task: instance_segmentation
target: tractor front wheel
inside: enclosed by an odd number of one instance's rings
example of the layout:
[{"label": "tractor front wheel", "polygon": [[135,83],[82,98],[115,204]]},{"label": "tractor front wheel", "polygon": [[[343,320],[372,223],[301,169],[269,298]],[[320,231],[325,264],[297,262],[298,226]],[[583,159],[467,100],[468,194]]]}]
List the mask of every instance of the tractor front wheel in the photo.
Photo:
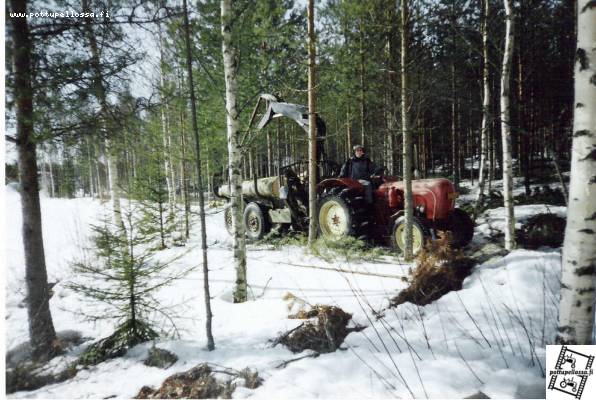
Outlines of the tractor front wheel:
[{"label": "tractor front wheel", "polygon": [[354,232],[352,225],[352,215],[349,206],[345,200],[338,196],[331,195],[322,199],[318,208],[318,222],[319,230],[324,238],[336,239],[353,234]]},{"label": "tractor front wheel", "polygon": [[244,220],[246,232],[246,237],[250,240],[261,240],[269,231],[270,225],[264,211],[257,203],[251,202],[245,207],[244,214]]},{"label": "tractor front wheel", "polygon": [[[418,254],[423,247],[426,241],[430,236],[429,230],[421,219],[413,216],[412,227],[412,250],[414,255]],[[406,245],[405,244],[406,238],[405,233],[406,229],[405,217],[400,217],[395,221],[391,238],[391,244],[393,248],[404,253]]]},{"label": "tractor front wheel", "polygon": [[330,239],[338,239],[345,236],[355,236],[362,233],[364,224],[366,226],[367,208],[362,193],[353,189],[342,187],[335,187],[328,192],[319,200],[318,207],[318,229],[322,237]]}]

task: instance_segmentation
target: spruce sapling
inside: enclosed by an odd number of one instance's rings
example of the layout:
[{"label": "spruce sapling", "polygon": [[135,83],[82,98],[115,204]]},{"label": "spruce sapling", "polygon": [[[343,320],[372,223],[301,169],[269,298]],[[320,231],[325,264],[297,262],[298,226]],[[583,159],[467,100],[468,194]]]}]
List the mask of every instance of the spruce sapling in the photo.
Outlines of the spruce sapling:
[{"label": "spruce sapling", "polygon": [[85,317],[91,321],[108,320],[116,320],[116,328],[113,334],[92,344],[79,359],[79,363],[86,365],[95,364],[111,358],[123,355],[130,347],[154,339],[160,335],[156,326],[162,316],[176,328],[171,317],[154,296],[155,292],[186,273],[168,274],[164,272],[171,262],[161,263],[151,259],[152,251],[147,249],[147,236],[138,228],[139,224],[135,217],[138,206],[131,205],[127,208],[123,207],[122,214],[125,232],[108,217],[104,218],[101,225],[94,226],[94,257],[74,264],[75,280],[68,285],[74,291],[80,293],[91,301],[102,304],[92,313],[86,313]]}]

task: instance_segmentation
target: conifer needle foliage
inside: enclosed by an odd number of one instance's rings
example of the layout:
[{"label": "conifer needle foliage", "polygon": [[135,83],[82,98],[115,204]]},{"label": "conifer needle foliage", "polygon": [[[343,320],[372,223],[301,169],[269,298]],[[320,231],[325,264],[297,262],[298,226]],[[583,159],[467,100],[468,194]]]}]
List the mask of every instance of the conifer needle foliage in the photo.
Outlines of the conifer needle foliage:
[{"label": "conifer needle foliage", "polygon": [[169,308],[161,304],[155,297],[157,291],[188,272],[188,270],[173,272],[168,270],[173,260],[166,262],[160,262],[153,259],[154,251],[150,245],[149,236],[141,226],[138,215],[142,215],[139,211],[140,206],[132,203],[122,211],[124,227],[120,227],[113,223],[110,217],[104,217],[101,224],[93,227],[93,256],[75,263],[73,269],[75,278],[68,284],[69,288],[82,295],[93,304],[93,312],[84,313],[85,318],[92,321],[113,320],[116,326],[113,334],[92,344],[78,361],[84,364],[95,364],[124,354],[130,347],[158,337],[160,333],[178,332]]}]

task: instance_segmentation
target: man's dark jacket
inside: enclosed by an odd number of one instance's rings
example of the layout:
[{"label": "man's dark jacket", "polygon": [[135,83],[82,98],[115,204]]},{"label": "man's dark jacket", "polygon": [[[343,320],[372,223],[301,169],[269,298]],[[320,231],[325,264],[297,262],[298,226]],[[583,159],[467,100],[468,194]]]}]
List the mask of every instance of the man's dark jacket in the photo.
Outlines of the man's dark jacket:
[{"label": "man's dark jacket", "polygon": [[355,156],[353,156],[345,162],[341,169],[340,174],[340,178],[349,178],[357,180],[363,179],[364,180],[370,180],[370,176],[375,172],[376,168],[373,162],[367,157],[363,156],[359,158]]}]

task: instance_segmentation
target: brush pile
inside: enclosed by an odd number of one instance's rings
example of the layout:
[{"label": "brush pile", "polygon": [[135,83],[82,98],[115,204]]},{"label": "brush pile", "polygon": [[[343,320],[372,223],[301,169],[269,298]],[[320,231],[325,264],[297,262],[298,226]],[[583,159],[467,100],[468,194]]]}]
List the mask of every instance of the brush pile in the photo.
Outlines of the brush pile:
[{"label": "brush pile", "polygon": [[450,236],[447,232],[441,234],[438,240],[428,242],[418,255],[415,268],[410,270],[410,277],[405,279],[410,285],[391,300],[390,307],[395,307],[406,302],[421,305],[426,305],[438,299],[451,291],[461,289],[463,280],[469,275],[474,264],[472,259],[463,255],[460,250],[452,248],[450,244]]},{"label": "brush pile", "polygon": [[542,246],[547,246],[555,248],[560,247],[563,243],[566,224],[566,219],[550,213],[535,214],[525,222],[517,233],[517,240],[519,244],[526,248],[532,249],[536,249]]},{"label": "brush pile", "polygon": [[211,399],[219,398],[230,399],[236,387],[240,385],[250,389],[254,389],[261,385],[263,381],[258,375],[258,373],[247,368],[241,371],[227,370],[222,372],[234,378],[230,380],[219,380],[213,375],[219,371],[214,371],[210,365],[202,363],[187,371],[175,374],[167,378],[158,390],[147,386],[143,386],[135,398],[138,399],[180,399],[184,398],[197,399]]},{"label": "brush pile", "polygon": [[363,330],[364,326],[347,327],[352,315],[338,307],[325,305],[315,305],[309,311],[301,310],[297,313],[289,316],[290,318],[297,319],[309,319],[295,328],[282,334],[275,340],[273,345],[282,344],[294,353],[301,352],[308,349],[321,353],[333,352],[337,350],[349,333]]}]

